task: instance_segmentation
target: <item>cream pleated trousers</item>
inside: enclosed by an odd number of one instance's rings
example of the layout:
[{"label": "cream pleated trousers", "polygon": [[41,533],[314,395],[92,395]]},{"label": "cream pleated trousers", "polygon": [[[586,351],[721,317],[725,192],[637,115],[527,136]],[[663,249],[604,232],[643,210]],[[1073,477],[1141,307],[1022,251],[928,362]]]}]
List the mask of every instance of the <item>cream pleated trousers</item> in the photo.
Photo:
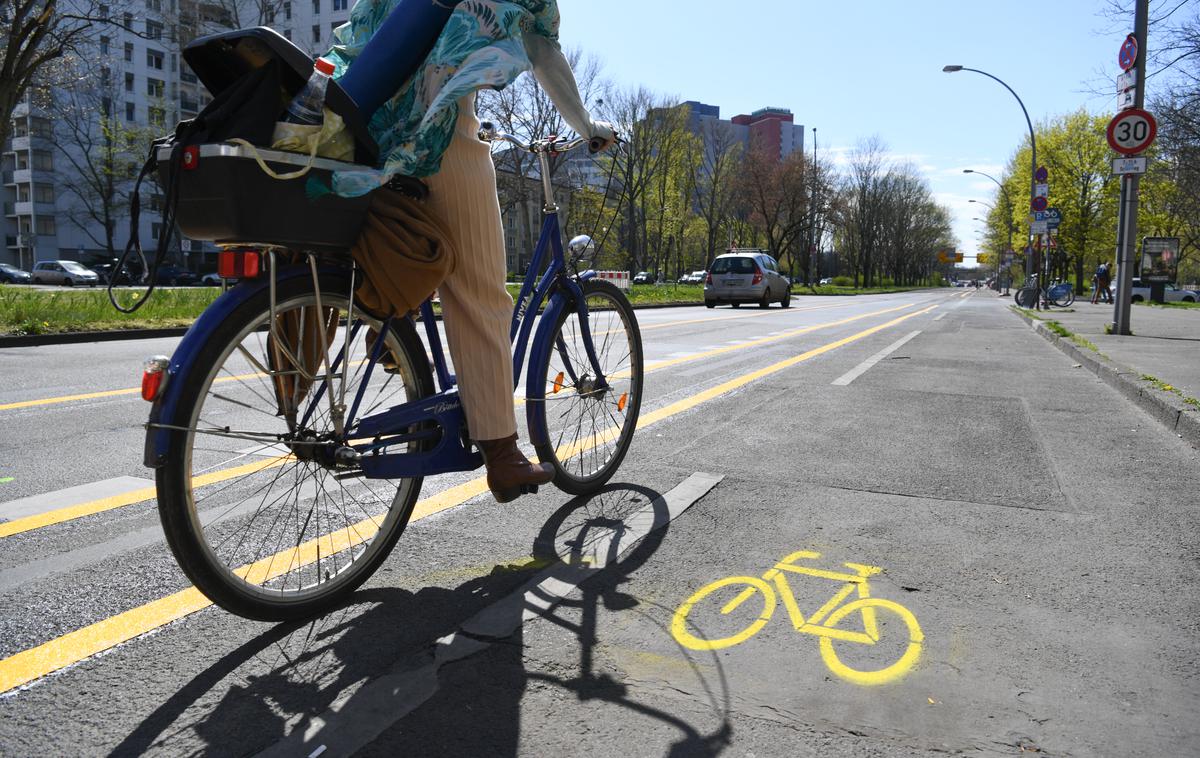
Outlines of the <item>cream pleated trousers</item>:
[{"label": "cream pleated trousers", "polygon": [[454,135],[443,157],[439,172],[426,178],[431,209],[444,220],[456,243],[457,258],[453,271],[439,287],[445,331],[471,438],[485,441],[509,436],[516,432],[513,398],[514,389],[509,331],[514,301],[505,288],[506,272],[505,250],[495,171],[488,144],[478,140],[479,121],[476,116],[474,94],[460,99]]}]

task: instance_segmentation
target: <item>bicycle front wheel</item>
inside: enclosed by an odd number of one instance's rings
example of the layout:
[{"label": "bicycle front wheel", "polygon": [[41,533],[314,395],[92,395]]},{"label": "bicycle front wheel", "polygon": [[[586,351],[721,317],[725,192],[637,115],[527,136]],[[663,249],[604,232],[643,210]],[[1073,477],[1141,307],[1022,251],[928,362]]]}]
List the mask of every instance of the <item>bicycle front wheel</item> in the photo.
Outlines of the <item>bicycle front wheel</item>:
[{"label": "bicycle front wheel", "polygon": [[1035,308],[1040,293],[1037,288],[1029,287],[1023,287],[1015,293],[1014,298],[1017,305],[1023,308]]},{"label": "bicycle front wheel", "polygon": [[565,492],[578,495],[595,492],[613,476],[628,451],[637,423],[643,391],[643,358],[640,332],[632,307],[621,291],[608,282],[589,280],[582,283],[590,337],[604,383],[599,382],[587,353],[581,322],[573,303],[564,308],[552,332],[553,348],[543,351],[542,364],[536,374],[544,383],[539,397],[531,395],[531,413],[538,414],[547,433],[546,442],[535,445],[540,461],[552,463],[555,473],[554,484]]},{"label": "bicycle front wheel", "polygon": [[1075,297],[1073,290],[1069,288],[1064,288],[1054,293],[1053,302],[1057,307],[1065,308],[1073,304]]},{"label": "bicycle front wheel", "polygon": [[[161,421],[172,429],[166,463],[156,472],[159,512],[170,548],[189,579],[210,599],[228,611],[248,618],[275,621],[306,617],[330,608],[361,584],[389,554],[408,520],[421,487],[420,477],[390,482],[364,479],[351,459],[335,455],[352,441],[338,431],[335,408],[358,401],[358,418],[434,393],[425,352],[409,321],[396,320],[389,326],[379,362],[369,360],[384,325],[349,306],[349,277],[321,275],[319,302],[310,277],[298,277],[278,283],[273,332],[269,293],[265,289],[230,314],[201,347],[191,370],[173,379],[183,383],[175,416]],[[411,441],[388,449],[393,453],[419,449],[423,442]],[[335,366],[330,385],[326,367]]]}]

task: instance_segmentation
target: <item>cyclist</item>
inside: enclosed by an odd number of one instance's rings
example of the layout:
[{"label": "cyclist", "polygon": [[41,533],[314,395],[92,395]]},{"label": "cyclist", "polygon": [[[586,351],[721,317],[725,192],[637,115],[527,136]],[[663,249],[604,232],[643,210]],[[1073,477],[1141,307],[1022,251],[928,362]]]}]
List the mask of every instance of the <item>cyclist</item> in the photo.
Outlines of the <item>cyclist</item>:
[{"label": "cyclist", "polygon": [[[513,395],[512,357],[508,331],[514,304],[505,287],[505,247],[494,167],[489,146],[478,139],[479,122],[475,113],[475,92],[482,87],[503,88],[524,71],[530,69],[570,127],[606,149],[616,141],[612,125],[592,119],[579,94],[577,84],[558,43],[559,14],[556,0],[514,0],[485,4],[433,0],[442,5],[457,5],[430,54],[402,89],[374,115],[371,129],[386,156],[385,171],[422,177],[430,190],[429,209],[447,223],[459,257],[439,289],[445,328],[469,431],[486,461],[488,486],[497,502],[509,502],[531,486],[548,483],[554,474],[550,464],[532,464],[518,448]],[[348,66],[397,3],[356,3],[348,23],[335,31],[336,44],[329,55]]]}]

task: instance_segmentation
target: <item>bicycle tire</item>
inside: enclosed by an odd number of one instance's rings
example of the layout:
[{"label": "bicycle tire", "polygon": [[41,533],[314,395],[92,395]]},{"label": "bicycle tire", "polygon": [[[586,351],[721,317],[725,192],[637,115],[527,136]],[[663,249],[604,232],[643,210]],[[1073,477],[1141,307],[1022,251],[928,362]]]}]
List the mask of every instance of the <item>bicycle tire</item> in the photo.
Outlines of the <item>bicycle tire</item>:
[{"label": "bicycle tire", "polygon": [[[535,445],[540,461],[553,464],[555,486],[572,495],[590,494],[603,486],[615,473],[629,449],[638,420],[644,383],[641,334],[632,306],[620,290],[609,282],[589,280],[580,283],[588,306],[589,327],[600,368],[610,383],[608,389],[596,394],[588,385],[591,367],[584,348],[574,304],[569,304],[562,310],[551,333],[554,347],[541,351],[542,359],[535,376],[542,382],[541,393],[531,397],[530,411],[541,414],[539,422],[547,432],[547,441]],[[621,351],[621,332],[628,350],[610,363],[609,350]],[[587,371],[575,372],[575,367],[585,367]],[[566,438],[573,429],[574,438]]]},{"label": "bicycle tire", "polygon": [[[863,610],[864,624],[868,629],[875,626],[874,621],[866,624],[865,615],[869,609],[872,614],[878,610],[886,610],[899,616],[908,632],[909,642],[900,658],[883,668],[869,670],[857,669],[845,664],[837,654],[834,639],[821,635],[819,642],[821,655],[828,668],[839,677],[860,685],[882,684],[894,680],[912,668],[919,658],[924,641],[924,635],[914,615],[906,608],[893,601],[882,598],[869,597],[858,599],[837,608],[822,623],[822,627],[837,628],[837,624],[853,612]],[[839,640],[845,644],[861,644]]]},{"label": "bicycle tire", "polygon": [[1031,287],[1024,287],[1019,289],[1014,296],[1014,300],[1019,307],[1026,308],[1034,308],[1040,293],[1038,289]]},{"label": "bicycle tire", "polygon": [[[276,382],[289,381],[258,372],[236,374],[249,363],[245,353],[265,356],[259,367],[275,366],[267,352],[279,352],[267,329],[270,319],[269,292],[265,288],[226,317],[199,350],[191,371],[172,380],[182,382],[175,418],[162,418],[162,423],[181,428],[171,431],[166,462],[156,472],[159,513],[170,549],[186,575],[205,596],[227,611],[253,620],[280,621],[310,617],[334,606],[366,580],[393,549],[412,513],[423,481],[418,477],[397,480],[392,494],[391,483],[365,480],[297,457],[304,445],[273,444],[246,454],[246,439],[211,436],[206,425],[215,417],[228,429],[251,423],[270,429],[279,428]],[[394,320],[386,344],[395,367],[389,372],[376,362],[358,418],[374,410],[431,395],[434,391],[427,355],[409,320]],[[278,282],[276,319],[299,318],[292,354],[305,356],[306,314],[318,315],[311,279],[299,277]],[[349,277],[323,273],[320,280],[322,307],[338,311],[332,344],[344,344],[350,328],[344,319],[348,307]],[[348,384],[363,380],[372,337],[359,332],[350,343]],[[311,420],[313,434],[329,423],[321,400]],[[379,322],[355,309],[355,322],[378,328]],[[301,380],[292,375],[293,399]],[[347,389],[347,406],[357,389]],[[271,500],[278,484],[284,494]],[[410,451],[429,443],[409,443]],[[270,544],[278,526],[275,551]]]},{"label": "bicycle tire", "polygon": [[[771,618],[777,605],[777,596],[770,584],[761,578],[749,576],[730,576],[705,585],[690,596],[679,606],[672,618],[671,627],[672,636],[680,645],[692,650],[716,650],[732,646],[745,641],[761,630]],[[749,590],[744,590],[738,597],[748,591],[761,593],[763,597],[763,608],[746,627],[733,634],[713,639],[706,638],[692,633],[689,628],[688,618],[694,607],[716,591],[735,584],[749,584]],[[722,614],[730,613],[746,601],[733,598],[721,610]]]},{"label": "bicycle tire", "polygon": [[1074,302],[1075,298],[1074,291],[1070,288],[1065,288],[1054,293],[1053,302],[1055,306],[1062,308],[1068,307]]}]

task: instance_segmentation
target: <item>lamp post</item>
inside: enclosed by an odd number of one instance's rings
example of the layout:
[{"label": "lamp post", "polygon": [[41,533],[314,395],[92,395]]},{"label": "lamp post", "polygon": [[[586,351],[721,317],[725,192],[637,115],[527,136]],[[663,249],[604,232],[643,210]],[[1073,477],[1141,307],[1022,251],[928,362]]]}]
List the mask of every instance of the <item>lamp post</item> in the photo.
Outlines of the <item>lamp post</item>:
[{"label": "lamp post", "polygon": [[[1007,249],[1012,250],[1013,219],[1013,208],[1011,200],[1003,183],[987,173],[971,169],[963,169],[963,173],[968,174],[974,173],[982,175],[996,183],[1005,202],[1008,237]],[[1000,293],[1002,297],[1008,295],[1008,279],[1001,274],[1001,261],[997,260],[997,288],[999,292],[1001,280],[1003,280],[1004,292]],[[1002,259],[1004,255],[998,257]],[[972,200],[971,202],[980,202]]]},{"label": "lamp post", "polygon": [[[951,73],[962,71],[969,71],[983,75],[999,83],[1013,95],[1021,108],[1028,126],[1031,143],[1030,209],[1031,213],[1036,193],[1036,172],[1037,168],[1036,149],[1036,141],[1033,126],[1027,110],[1019,97],[1012,88],[1002,80],[989,73],[960,65],[945,65],[942,72]],[[1032,273],[1033,266],[1032,256],[1026,255],[1026,275]],[[1032,240],[1032,227],[1028,239]]]}]

